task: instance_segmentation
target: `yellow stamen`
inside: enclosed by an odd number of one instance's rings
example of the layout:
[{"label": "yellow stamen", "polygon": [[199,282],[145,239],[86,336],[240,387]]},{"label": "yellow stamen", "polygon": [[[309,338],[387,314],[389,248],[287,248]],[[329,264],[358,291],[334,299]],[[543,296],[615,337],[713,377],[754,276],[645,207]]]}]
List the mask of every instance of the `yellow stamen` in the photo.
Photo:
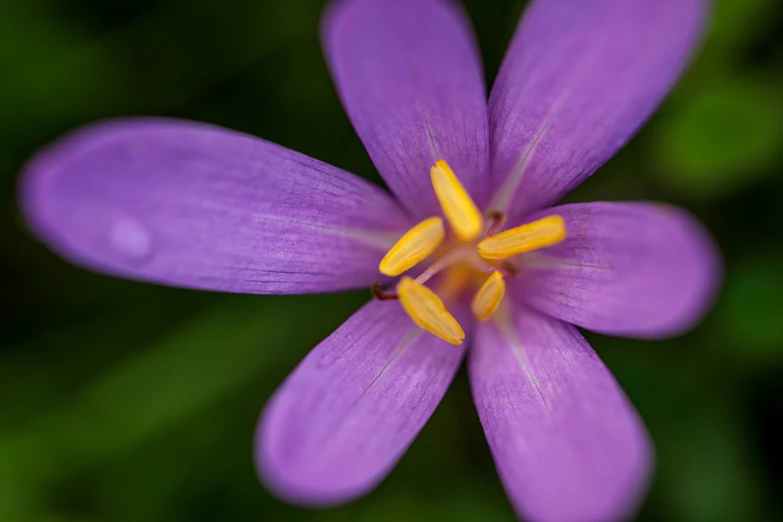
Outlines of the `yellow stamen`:
[{"label": "yellow stamen", "polygon": [[470,241],[476,238],[481,233],[483,225],[482,217],[477,207],[454,173],[446,162],[442,160],[438,160],[435,165],[431,167],[431,179],[433,187],[444,212],[450,224],[459,238],[464,241]]},{"label": "yellow stamen", "polygon": [[492,236],[480,242],[478,246],[478,252],[484,259],[503,259],[527,252],[554,245],[564,240],[566,236],[566,230],[564,220],[559,215],[552,215],[524,225],[510,229]]},{"label": "yellow stamen", "polygon": [[433,217],[425,220],[415,226],[403,235],[384,257],[379,266],[379,272],[389,276],[397,276],[417,264],[431,254],[443,241],[445,234],[443,220],[439,217]]},{"label": "yellow stamen", "polygon": [[479,321],[485,321],[492,317],[500,304],[505,294],[505,283],[502,275],[497,270],[490,275],[475,295],[472,301],[471,308],[474,315]]},{"label": "yellow stamen", "polygon": [[454,345],[460,345],[465,337],[464,331],[456,320],[448,311],[439,297],[429,289],[404,275],[397,286],[397,291],[402,306],[415,323],[424,330]]}]

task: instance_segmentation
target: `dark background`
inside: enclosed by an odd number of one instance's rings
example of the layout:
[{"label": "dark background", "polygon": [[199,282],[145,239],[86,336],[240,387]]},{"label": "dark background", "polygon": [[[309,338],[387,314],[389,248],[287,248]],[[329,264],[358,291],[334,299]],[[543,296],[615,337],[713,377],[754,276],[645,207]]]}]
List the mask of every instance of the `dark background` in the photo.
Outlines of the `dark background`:
[{"label": "dark background", "polygon": [[[256,480],[251,459],[252,434],[258,413],[273,390],[304,355],[369,297],[367,293],[297,297],[230,296],[164,288],[106,278],[77,269],[54,257],[26,231],[14,200],[20,166],[39,148],[74,126],[101,118],[140,114],[165,115],[206,121],[257,135],[379,181],[335,94],[321,54],[317,31],[323,2],[299,0],[1,0],[0,5],[0,279],[2,285],[0,347],[0,522],[331,520],[513,520],[480,429],[463,370],[428,425],[387,481],[365,498],[342,508],[318,511],[290,507],[270,496]],[[684,80],[655,117],[629,145],[569,198],[575,200],[655,199],[686,206],[706,222],[724,251],[727,273],[724,291],[710,316],[692,334],[655,343],[588,335],[647,423],[657,449],[658,473],[639,519],[675,522],[783,520],[780,416],[783,409],[783,248],[780,241],[783,222],[783,4],[778,0],[719,0],[704,50]],[[490,85],[525,2],[465,0],[482,48]]]}]

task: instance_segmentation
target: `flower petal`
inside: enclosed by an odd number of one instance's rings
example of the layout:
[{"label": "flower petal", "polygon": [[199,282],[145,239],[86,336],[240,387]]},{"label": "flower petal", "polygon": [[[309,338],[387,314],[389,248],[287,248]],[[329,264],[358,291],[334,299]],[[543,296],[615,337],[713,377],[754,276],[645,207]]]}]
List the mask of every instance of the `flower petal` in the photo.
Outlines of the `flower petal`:
[{"label": "flower petal", "polygon": [[356,498],[376,486],[392,468],[419,432],[443,396],[458,367],[464,352],[463,347],[452,345],[420,330],[404,312],[398,303],[374,301],[366,305],[308,355],[276,393],[263,414],[256,438],[256,458],[261,477],[270,489],[288,500],[311,505],[335,504]]},{"label": "flower petal", "polygon": [[646,433],[637,415],[608,370],[574,327],[531,310],[516,308],[503,323],[493,320],[479,325],[474,345],[470,352],[469,373],[476,406],[503,484],[517,512],[528,521],[594,521],[615,520],[629,514],[642,495],[650,469],[650,449]]},{"label": "flower petal", "polygon": [[478,205],[484,204],[488,189],[489,162],[486,99],[481,62],[469,21],[455,5],[441,0],[344,0],[335,3],[326,15],[324,27],[324,47],[338,92],[353,124],[378,170],[392,190],[416,218],[441,214],[430,180],[430,168],[438,160],[446,160]]},{"label": "flower petal", "polygon": [[588,203],[559,206],[542,211],[541,215],[553,213],[564,217],[568,237],[560,244],[522,257],[523,274],[515,284],[515,292],[536,308],[548,314],[579,326],[602,333],[640,337],[661,337],[680,333],[689,328],[702,317],[715,295],[720,275],[720,261],[716,248],[703,227],[685,211],[667,205],[648,203]]},{"label": "flower petal", "polygon": [[24,176],[22,188],[23,210],[34,229],[45,242],[64,257],[76,263],[104,273],[176,286],[244,293],[306,293],[365,287],[377,278],[377,265],[385,252],[411,223],[385,191],[353,175],[260,139],[208,125],[176,120],[138,119],[97,124],[71,134],[32,160]]},{"label": "flower petal", "polygon": [[508,211],[512,223],[526,212],[554,203],[578,185],[613,155],[647,119],[681,73],[698,40],[706,12],[706,0],[535,0],[529,7],[509,48],[490,96],[489,109],[492,158],[492,182],[497,191],[491,208]]}]

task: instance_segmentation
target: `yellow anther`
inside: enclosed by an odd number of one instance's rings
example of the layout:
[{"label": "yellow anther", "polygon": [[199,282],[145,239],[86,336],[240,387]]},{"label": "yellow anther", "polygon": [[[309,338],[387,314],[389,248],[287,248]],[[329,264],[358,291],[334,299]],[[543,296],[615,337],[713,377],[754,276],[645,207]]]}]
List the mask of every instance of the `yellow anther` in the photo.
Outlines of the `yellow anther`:
[{"label": "yellow anther", "polygon": [[485,321],[492,317],[500,304],[505,294],[505,283],[502,275],[496,270],[484,283],[472,300],[471,308],[474,315],[479,321]]},{"label": "yellow anther", "polygon": [[565,222],[560,216],[552,215],[524,225],[507,230],[487,238],[479,243],[478,252],[484,259],[503,259],[527,252],[554,245],[564,240],[566,236]]},{"label": "yellow anther", "polygon": [[470,241],[476,238],[481,233],[483,225],[482,217],[477,207],[454,173],[446,162],[442,160],[438,160],[435,165],[431,167],[431,178],[432,184],[442,208],[450,224],[459,238],[464,241]]},{"label": "yellow anther", "polygon": [[433,217],[425,220],[415,226],[403,235],[384,257],[379,266],[379,272],[389,276],[397,276],[417,264],[431,254],[443,241],[445,234],[443,220],[439,217]]},{"label": "yellow anther", "polygon": [[448,311],[439,297],[425,286],[406,276],[403,276],[397,286],[397,291],[402,306],[415,323],[424,330],[454,345],[460,345],[465,337],[464,331],[456,320]]}]

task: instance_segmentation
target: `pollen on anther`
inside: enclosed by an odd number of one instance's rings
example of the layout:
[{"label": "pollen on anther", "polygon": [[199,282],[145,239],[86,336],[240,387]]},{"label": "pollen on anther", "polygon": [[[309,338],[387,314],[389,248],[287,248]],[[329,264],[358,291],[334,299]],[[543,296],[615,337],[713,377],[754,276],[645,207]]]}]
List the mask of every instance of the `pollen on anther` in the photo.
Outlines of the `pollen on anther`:
[{"label": "pollen on anther", "polygon": [[454,345],[460,345],[465,337],[464,332],[457,320],[449,313],[442,301],[437,295],[425,286],[406,276],[403,276],[397,286],[397,292],[403,308],[415,323],[424,330]]},{"label": "pollen on anther", "polygon": [[483,227],[483,219],[477,207],[448,164],[442,160],[438,160],[435,165],[431,167],[431,182],[444,213],[457,236],[464,241],[471,241],[479,236]]},{"label": "pollen on anther", "polygon": [[566,229],[564,219],[557,215],[552,215],[493,235],[485,239],[478,244],[478,254],[485,259],[504,259],[527,252],[554,245],[566,239]]},{"label": "pollen on anther", "polygon": [[432,217],[421,222],[405,233],[387,253],[379,264],[379,271],[383,274],[390,276],[397,276],[414,266],[434,252],[442,242],[445,236],[443,221],[440,217]]},{"label": "pollen on anther", "polygon": [[505,283],[502,274],[496,270],[490,276],[475,295],[471,304],[471,309],[475,317],[480,321],[485,321],[492,317],[502,301],[505,294]]}]

